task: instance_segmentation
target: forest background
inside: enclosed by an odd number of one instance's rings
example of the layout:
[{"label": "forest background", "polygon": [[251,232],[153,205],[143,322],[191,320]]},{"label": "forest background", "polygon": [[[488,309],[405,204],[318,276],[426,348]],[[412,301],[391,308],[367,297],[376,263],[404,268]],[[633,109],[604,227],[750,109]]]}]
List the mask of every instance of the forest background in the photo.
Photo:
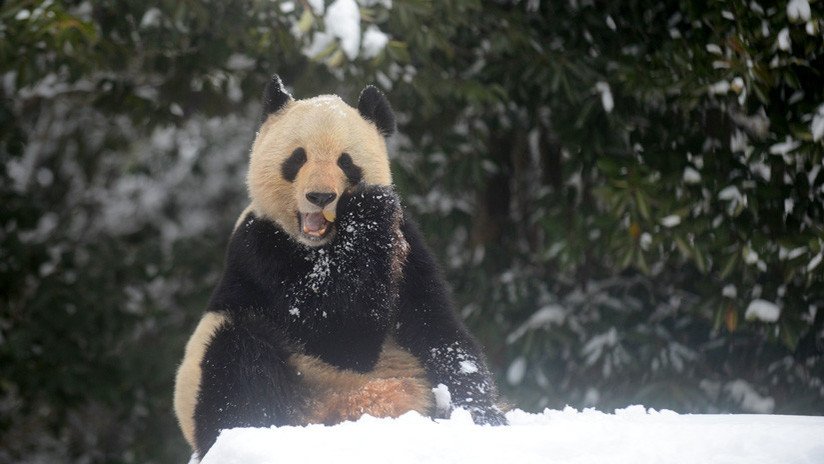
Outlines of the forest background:
[{"label": "forest background", "polygon": [[742,412],[824,415],[824,76],[824,2],[545,0],[306,0],[8,1],[0,7],[0,463],[182,463],[189,455],[171,412],[173,376],[184,346],[218,278],[229,233],[246,200],[244,176],[265,82],[277,71],[298,98],[334,92],[353,105],[362,86],[373,82],[387,94],[398,115],[399,133],[390,140],[394,178],[408,208],[419,221],[454,290],[458,310],[484,346],[507,401],[523,409],[595,407],[605,411],[635,403],[682,412]]}]

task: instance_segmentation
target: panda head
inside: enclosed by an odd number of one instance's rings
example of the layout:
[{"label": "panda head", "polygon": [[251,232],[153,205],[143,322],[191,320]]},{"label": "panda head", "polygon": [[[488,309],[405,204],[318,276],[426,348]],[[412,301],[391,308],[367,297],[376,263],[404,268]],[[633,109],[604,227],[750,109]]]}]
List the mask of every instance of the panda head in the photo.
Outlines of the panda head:
[{"label": "panda head", "polygon": [[303,100],[296,100],[285,90],[279,77],[275,74],[264,91],[263,120],[252,147],[247,183],[253,211],[274,221],[295,240],[309,246],[320,246],[331,240],[335,232],[335,213],[338,201],[343,193],[361,182],[389,186],[392,182],[385,139],[395,131],[395,119],[389,104],[381,92],[373,86],[367,86],[360,95],[357,109],[346,104],[337,96],[325,95]]}]

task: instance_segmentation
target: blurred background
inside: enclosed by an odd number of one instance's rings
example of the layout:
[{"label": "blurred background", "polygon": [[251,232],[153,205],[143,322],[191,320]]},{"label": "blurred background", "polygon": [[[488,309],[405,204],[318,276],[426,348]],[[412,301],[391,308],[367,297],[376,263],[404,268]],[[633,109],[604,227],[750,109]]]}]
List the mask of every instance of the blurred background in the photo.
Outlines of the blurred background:
[{"label": "blurred background", "polygon": [[171,411],[173,378],[185,344],[220,274],[225,246],[237,215],[247,205],[244,177],[265,81],[277,71],[298,99],[333,92],[353,105],[365,83],[374,83],[386,93],[398,115],[399,133],[390,140],[394,177],[407,206],[419,221],[454,290],[458,310],[485,347],[500,388],[512,405],[531,411],[568,405],[609,410],[635,403],[682,412],[824,414],[824,75],[824,1],[768,1],[422,0],[306,0],[6,1],[0,8],[0,463],[184,463],[189,454]]}]

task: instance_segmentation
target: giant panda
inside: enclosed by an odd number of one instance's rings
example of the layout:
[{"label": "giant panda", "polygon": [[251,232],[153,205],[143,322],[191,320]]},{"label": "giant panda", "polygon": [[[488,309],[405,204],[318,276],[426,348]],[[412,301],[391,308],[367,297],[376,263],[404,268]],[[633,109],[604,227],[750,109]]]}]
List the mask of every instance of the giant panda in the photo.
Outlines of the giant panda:
[{"label": "giant panda", "polygon": [[188,343],[176,377],[174,407],[182,432],[196,455],[204,456],[223,428],[339,423],[368,414],[378,417],[396,417],[411,410],[434,417],[447,415],[455,406],[467,409],[477,424],[505,424],[494,384],[479,346],[454,313],[444,281],[414,222],[405,214],[393,188],[385,139],[395,130],[395,117],[384,95],[373,86],[364,88],[355,109],[333,95],[295,101],[275,74],[265,89],[262,121],[252,146],[247,182],[251,203],[236,222],[227,250],[223,275]]}]

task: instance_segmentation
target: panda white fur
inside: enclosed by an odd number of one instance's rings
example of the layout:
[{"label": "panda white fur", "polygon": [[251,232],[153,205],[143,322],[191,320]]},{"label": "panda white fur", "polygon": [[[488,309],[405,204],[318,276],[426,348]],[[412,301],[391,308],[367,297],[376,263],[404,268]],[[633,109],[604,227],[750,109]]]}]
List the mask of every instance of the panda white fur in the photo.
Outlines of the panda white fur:
[{"label": "panda white fur", "polygon": [[253,145],[247,181],[252,204],[240,216],[228,246],[224,273],[201,320],[190,339],[177,374],[174,398],[176,416],[186,439],[198,455],[205,455],[221,429],[252,426],[332,424],[366,415],[392,418],[412,410],[428,415],[447,415],[449,410],[435,410],[432,387],[446,385],[454,407],[468,408],[477,423],[502,424],[506,421],[496,404],[497,394],[479,347],[455,315],[444,282],[414,223],[403,212],[393,188],[385,140],[395,129],[394,115],[384,96],[374,86],[363,89],[356,110],[334,95],[295,101],[284,89],[278,76],[274,76],[265,91],[263,120]]}]

